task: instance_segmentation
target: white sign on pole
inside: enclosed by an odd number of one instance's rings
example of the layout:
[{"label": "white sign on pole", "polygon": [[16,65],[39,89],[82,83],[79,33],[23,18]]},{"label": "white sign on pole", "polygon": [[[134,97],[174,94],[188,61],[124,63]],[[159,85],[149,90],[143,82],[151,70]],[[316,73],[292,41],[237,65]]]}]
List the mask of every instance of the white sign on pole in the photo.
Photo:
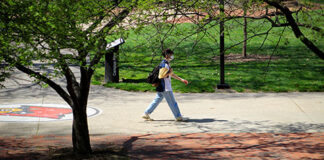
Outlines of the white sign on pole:
[{"label": "white sign on pole", "polygon": [[116,40],[108,44],[107,43],[106,50],[107,50],[114,47],[122,44],[125,43],[125,42],[123,38],[120,38]]}]

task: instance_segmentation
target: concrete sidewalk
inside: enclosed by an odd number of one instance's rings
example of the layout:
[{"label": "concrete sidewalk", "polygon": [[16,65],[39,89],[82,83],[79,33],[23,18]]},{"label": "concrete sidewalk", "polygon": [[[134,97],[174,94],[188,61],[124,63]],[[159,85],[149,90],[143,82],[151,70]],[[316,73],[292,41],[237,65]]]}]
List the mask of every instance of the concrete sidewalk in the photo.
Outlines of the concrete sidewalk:
[{"label": "concrete sidewalk", "polygon": [[[193,94],[185,94],[175,93],[175,96],[183,115],[191,119],[187,122],[175,122],[172,114],[165,100],[161,103],[151,116],[155,121],[147,122],[141,119],[141,115],[154,98],[156,93],[129,92],[98,86],[92,86],[88,106],[96,108],[102,112],[99,115],[89,118],[89,126],[90,134],[94,135],[123,133],[132,134],[163,133],[194,133],[198,132],[207,133],[244,133],[248,132],[269,133],[324,132],[324,93],[215,93]],[[27,80],[26,76],[22,73],[17,72],[12,79],[6,81],[7,89],[0,89],[0,105],[9,104],[66,104],[51,88],[43,88]],[[0,136],[25,136],[49,134],[62,135],[71,134],[72,120],[64,120],[66,121],[44,122],[0,122]],[[56,82],[64,83],[63,79]]]},{"label": "concrete sidewalk", "polygon": [[[141,159],[269,159],[324,159],[324,93],[220,93],[186,94],[175,93],[182,114],[190,118],[189,122],[176,122],[167,104],[164,100],[151,116],[155,121],[145,121],[141,119],[141,115],[154,98],[156,93],[129,92],[98,86],[92,86],[88,106],[100,110],[99,114],[88,119],[92,147],[95,152],[91,159],[113,159],[116,153],[118,158]],[[63,157],[72,153],[72,140],[71,136],[72,120],[62,120],[60,121],[44,122],[40,121],[34,122],[8,122],[0,121],[0,159],[73,159],[73,155],[69,157]],[[24,74],[17,72],[13,77],[5,82],[7,89],[0,89],[0,105],[25,104],[67,104],[50,88],[43,88],[33,83]],[[64,84],[64,80],[58,78],[56,82]]]}]

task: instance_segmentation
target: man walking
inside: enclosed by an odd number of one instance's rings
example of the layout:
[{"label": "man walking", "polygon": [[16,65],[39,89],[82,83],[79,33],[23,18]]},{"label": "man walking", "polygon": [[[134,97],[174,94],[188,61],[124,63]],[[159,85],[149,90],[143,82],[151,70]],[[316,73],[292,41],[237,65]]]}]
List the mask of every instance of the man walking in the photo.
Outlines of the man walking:
[{"label": "man walking", "polygon": [[173,73],[173,71],[170,65],[170,63],[174,58],[174,53],[171,49],[167,49],[161,53],[163,55],[165,59],[160,63],[159,68],[160,68],[159,73],[159,79],[161,79],[161,83],[156,87],[157,94],[156,97],[146,110],[143,116],[141,117],[147,120],[152,120],[149,115],[151,114],[163,99],[164,98],[165,98],[174,116],[176,121],[186,121],[187,119],[183,117],[182,116],[178,107],[178,105],[174,97],[171,84],[171,77],[175,78],[175,79],[179,80],[187,85],[188,81],[184,79],[181,78]]}]

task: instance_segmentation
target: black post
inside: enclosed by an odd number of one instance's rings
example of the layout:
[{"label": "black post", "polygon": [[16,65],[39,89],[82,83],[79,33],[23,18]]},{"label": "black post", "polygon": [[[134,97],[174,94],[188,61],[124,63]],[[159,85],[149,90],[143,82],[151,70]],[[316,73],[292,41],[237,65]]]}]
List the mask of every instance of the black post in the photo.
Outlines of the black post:
[{"label": "black post", "polygon": [[224,56],[225,52],[224,50],[225,46],[224,37],[224,20],[225,16],[224,9],[225,5],[224,4],[224,0],[220,0],[220,17],[221,15],[220,22],[220,84],[217,85],[217,89],[227,89],[231,87],[227,84],[225,84],[225,63]]},{"label": "black post", "polygon": [[118,56],[119,46],[116,46],[112,48],[108,50],[108,51],[105,55],[105,83],[111,82],[116,83],[120,82],[119,81],[119,73],[118,60]]}]

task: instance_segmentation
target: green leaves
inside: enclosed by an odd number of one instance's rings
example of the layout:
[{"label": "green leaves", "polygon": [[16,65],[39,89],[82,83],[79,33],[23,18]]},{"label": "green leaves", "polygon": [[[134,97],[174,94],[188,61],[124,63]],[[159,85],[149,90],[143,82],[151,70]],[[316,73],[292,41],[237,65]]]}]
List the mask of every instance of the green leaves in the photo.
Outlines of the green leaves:
[{"label": "green leaves", "polygon": [[15,4],[14,0],[8,0],[7,2],[10,6],[14,6],[16,3]]}]

